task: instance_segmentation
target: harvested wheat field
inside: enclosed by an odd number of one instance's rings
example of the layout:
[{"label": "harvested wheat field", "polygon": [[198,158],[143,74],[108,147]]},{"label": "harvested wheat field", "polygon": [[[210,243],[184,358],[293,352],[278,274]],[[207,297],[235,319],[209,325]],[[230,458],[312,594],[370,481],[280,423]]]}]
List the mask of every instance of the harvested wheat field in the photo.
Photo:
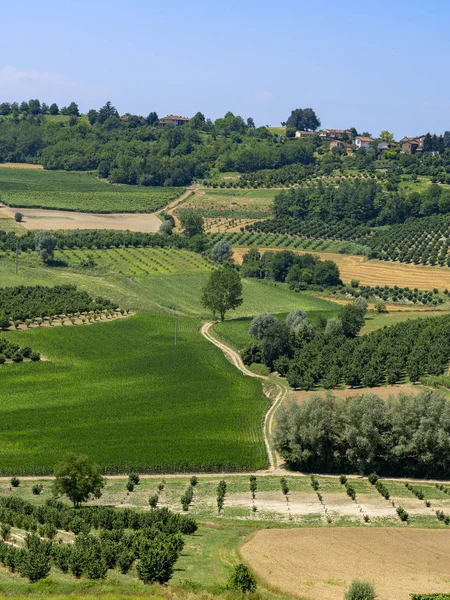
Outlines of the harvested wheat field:
[{"label": "harvested wheat field", "polygon": [[[349,284],[352,279],[357,279],[363,285],[386,285],[403,287],[407,286],[412,288],[416,287],[422,290],[431,290],[435,288],[442,290],[446,288],[450,289],[450,268],[413,265],[383,261],[372,261],[360,256],[321,252],[311,252],[299,250],[291,250],[298,254],[313,254],[319,256],[324,260],[332,260],[338,265],[342,281]],[[238,264],[242,263],[242,256],[248,252],[249,248],[234,248],[234,258]],[[282,248],[259,248],[260,252],[271,251],[282,251]]]},{"label": "harvested wheat field", "polygon": [[43,166],[38,164],[21,163],[17,163],[7,162],[5,163],[0,163],[0,167],[7,168],[28,169],[36,169],[43,170]]},{"label": "harvested wheat field", "polygon": [[43,209],[29,209],[23,208],[17,209],[13,209],[3,206],[2,210],[10,213],[11,219],[14,217],[14,213],[18,211],[22,213],[24,217],[20,225],[29,230],[65,230],[88,229],[103,229],[126,230],[137,232],[154,233],[160,230],[161,221],[155,214],[129,213],[102,214]]},{"label": "harvested wheat field", "polygon": [[[302,390],[290,390],[291,398],[293,395],[298,402],[303,402],[309,398],[317,394],[324,395],[329,393],[338,398],[346,398],[368,394],[372,394],[376,395],[382,399],[386,400],[393,395],[397,396],[400,393],[413,394],[417,394],[424,389],[410,384],[394,384],[396,385],[383,386],[372,388],[348,388],[342,389],[306,391]],[[290,397],[286,400],[290,401]]]},{"label": "harvested wheat field", "polygon": [[342,600],[345,590],[354,579],[370,580],[376,586],[377,600],[409,600],[411,593],[450,592],[450,531],[403,528],[372,528],[295,529],[270,529],[258,531],[240,550],[243,559],[256,574],[270,586],[282,592],[313,600]]}]

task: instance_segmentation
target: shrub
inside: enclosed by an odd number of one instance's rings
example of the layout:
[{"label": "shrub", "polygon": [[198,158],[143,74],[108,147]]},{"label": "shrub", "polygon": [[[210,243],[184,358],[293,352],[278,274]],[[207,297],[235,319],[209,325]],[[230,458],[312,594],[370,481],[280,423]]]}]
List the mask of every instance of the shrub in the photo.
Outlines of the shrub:
[{"label": "shrub", "polygon": [[402,522],[407,522],[409,518],[409,514],[408,513],[403,507],[399,506],[400,507],[397,507],[396,511],[399,517]]},{"label": "shrub", "polygon": [[345,594],[345,600],[375,600],[376,597],[375,592],[373,585],[368,582],[360,581],[356,580],[352,582],[350,587]]},{"label": "shrub", "polygon": [[158,503],[159,498],[158,494],[155,494],[149,497],[149,504],[152,509],[156,508]]},{"label": "shrub", "polygon": [[285,496],[287,496],[289,492],[289,487],[286,479],[284,477],[280,479],[280,483],[282,492]]},{"label": "shrub", "polygon": [[14,216],[15,220],[15,221],[19,223],[23,221],[23,214],[19,212],[16,212]]},{"label": "shrub", "polygon": [[128,477],[131,482],[135,485],[139,485],[140,481],[140,477],[138,473],[133,472],[131,473],[130,473]]},{"label": "shrub", "polygon": [[375,485],[379,479],[377,474],[374,472],[370,474],[369,473],[368,479],[371,485]]},{"label": "shrub", "polygon": [[126,490],[127,488],[128,492],[133,492],[134,490],[135,485],[132,481],[128,480],[126,486]]},{"label": "shrub", "polygon": [[138,577],[146,584],[157,582],[161,584],[167,583],[172,576],[174,564],[178,557],[178,553],[174,552],[163,544],[157,542],[148,547],[136,566]]},{"label": "shrub", "polygon": [[41,484],[33,484],[32,489],[32,494],[35,495],[40,495],[43,490],[43,485]]},{"label": "shrub", "polygon": [[227,587],[232,590],[242,593],[250,593],[255,591],[257,587],[256,580],[251,572],[246,565],[239,564],[234,567],[233,571],[230,576]]},{"label": "shrub", "polygon": [[15,476],[11,478],[10,482],[12,487],[16,488],[17,487],[20,485],[20,480],[16,477]]},{"label": "shrub", "polygon": [[46,577],[50,571],[50,564],[52,543],[48,541],[41,541],[37,535],[27,535],[26,542],[27,550],[24,551],[20,562],[19,571],[21,575],[26,577],[33,583]]}]

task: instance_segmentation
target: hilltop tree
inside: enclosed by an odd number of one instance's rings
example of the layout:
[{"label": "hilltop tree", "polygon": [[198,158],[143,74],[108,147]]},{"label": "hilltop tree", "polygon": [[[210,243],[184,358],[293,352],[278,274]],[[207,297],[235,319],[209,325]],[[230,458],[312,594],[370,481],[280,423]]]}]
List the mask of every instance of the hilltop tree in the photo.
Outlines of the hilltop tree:
[{"label": "hilltop tree", "polygon": [[153,112],[150,112],[147,118],[147,124],[151,126],[157,124],[158,120],[159,120],[158,115],[155,111],[151,111]]},{"label": "hilltop tree", "polygon": [[317,116],[312,108],[307,108],[305,109],[294,109],[286,122],[286,126],[289,128],[295,128],[296,130],[311,131],[316,131],[320,127],[321,123]]},{"label": "hilltop tree", "polygon": [[212,272],[206,285],[203,289],[201,302],[204,307],[209,309],[215,315],[219,314],[221,321],[224,321],[225,313],[229,310],[234,310],[243,303],[242,290],[242,283],[238,273],[230,264],[226,264]]},{"label": "hilltop tree", "polygon": [[118,118],[119,116],[117,109],[114,107],[110,101],[107,101],[103,107],[98,111],[98,121],[101,125],[102,124],[110,117],[114,117]]},{"label": "hilltop tree", "polygon": [[89,122],[92,126],[97,121],[99,116],[98,112],[94,109],[90,109],[87,114]]},{"label": "hilltop tree", "polygon": [[394,134],[386,130],[382,130],[379,136],[379,139],[384,142],[388,143],[392,142],[394,138]]},{"label": "hilltop tree", "polygon": [[54,254],[54,250],[56,246],[56,238],[51,232],[47,231],[38,231],[35,236],[35,247],[40,257],[45,262],[53,258]]},{"label": "hilltop tree", "polygon": [[74,116],[76,117],[80,116],[79,108],[77,104],[75,102],[71,102],[67,108],[66,110],[66,114],[70,116]]},{"label": "hilltop tree", "polygon": [[50,115],[58,115],[59,113],[59,108],[57,104],[56,103],[52,103],[49,108],[49,111]]},{"label": "hilltop tree", "polygon": [[85,502],[92,497],[97,498],[101,498],[101,491],[107,481],[100,474],[100,470],[99,466],[90,462],[87,455],[80,455],[73,453],[69,453],[63,461],[57,464],[54,470],[55,481],[53,485],[53,492],[55,496],[65,495],[72,501],[75,508],[78,508],[82,502]]}]

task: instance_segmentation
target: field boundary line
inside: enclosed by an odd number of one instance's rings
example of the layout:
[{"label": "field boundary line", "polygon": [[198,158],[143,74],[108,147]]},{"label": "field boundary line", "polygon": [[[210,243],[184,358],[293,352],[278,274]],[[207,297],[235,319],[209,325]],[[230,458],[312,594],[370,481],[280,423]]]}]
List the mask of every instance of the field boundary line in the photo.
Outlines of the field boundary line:
[{"label": "field boundary line", "polygon": [[271,404],[265,414],[263,425],[263,436],[269,461],[269,471],[273,472],[279,467],[279,457],[276,451],[272,449],[271,438],[274,416],[277,409],[285,398],[287,391],[286,387],[271,377],[257,374],[247,368],[238,352],[214,336],[211,332],[211,328],[215,322],[207,322],[202,325],[200,331],[203,337],[220,349],[229,361],[246,376],[260,379],[273,384],[278,392],[274,400],[263,387],[264,395],[271,400]]}]

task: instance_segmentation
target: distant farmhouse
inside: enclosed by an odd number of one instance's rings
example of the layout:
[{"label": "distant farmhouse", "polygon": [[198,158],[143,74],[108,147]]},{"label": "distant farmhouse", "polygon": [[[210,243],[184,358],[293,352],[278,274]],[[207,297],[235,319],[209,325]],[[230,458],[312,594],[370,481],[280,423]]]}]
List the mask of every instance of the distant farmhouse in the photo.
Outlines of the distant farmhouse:
[{"label": "distant farmhouse", "polygon": [[365,136],[356,136],[354,143],[357,148],[362,148],[369,149],[371,145],[374,141],[372,138]]},{"label": "distant farmhouse", "polygon": [[306,131],[300,130],[295,132],[295,137],[300,138],[304,138],[315,135],[318,135],[318,132],[310,131]]},{"label": "distant farmhouse", "polygon": [[185,117],[173,115],[169,115],[159,119],[158,124],[162,126],[170,125],[177,126],[182,125],[190,121],[190,119]]},{"label": "distant farmhouse", "polygon": [[415,137],[405,137],[400,140],[401,150],[404,153],[408,153],[423,152],[423,143],[425,135]]},{"label": "distant farmhouse", "polygon": [[348,130],[336,129],[324,129],[319,132],[319,136],[323,139],[328,140],[343,140],[348,139],[352,136],[352,132]]}]

